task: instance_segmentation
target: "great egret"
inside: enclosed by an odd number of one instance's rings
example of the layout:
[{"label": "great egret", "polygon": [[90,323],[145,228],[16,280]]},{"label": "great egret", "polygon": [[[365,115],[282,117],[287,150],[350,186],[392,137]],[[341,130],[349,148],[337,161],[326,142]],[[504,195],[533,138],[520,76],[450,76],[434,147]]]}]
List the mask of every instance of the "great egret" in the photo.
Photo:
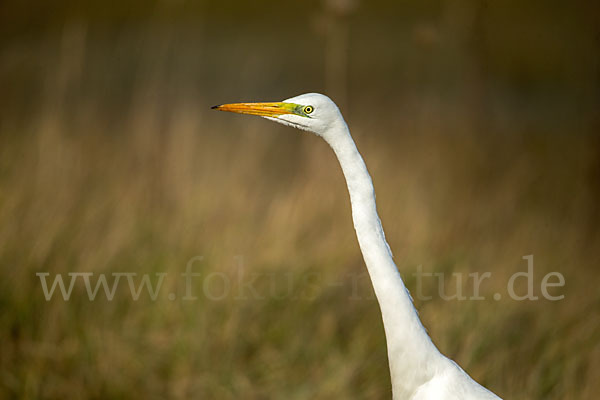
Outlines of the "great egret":
[{"label": "great egret", "polygon": [[430,399],[441,400],[500,399],[496,395],[476,382],[453,361],[442,355],[432,342],[421,322],[407,290],[396,267],[377,212],[373,184],[365,164],[351,136],[347,125],[335,103],[324,94],[310,93],[287,99],[282,102],[226,104],[212,107],[218,110],[260,116],[279,123],[312,132],[321,137],[330,145],[339,160],[350,195],[353,221],[360,248],[380,307],[385,331],[393,394],[393,399]]}]

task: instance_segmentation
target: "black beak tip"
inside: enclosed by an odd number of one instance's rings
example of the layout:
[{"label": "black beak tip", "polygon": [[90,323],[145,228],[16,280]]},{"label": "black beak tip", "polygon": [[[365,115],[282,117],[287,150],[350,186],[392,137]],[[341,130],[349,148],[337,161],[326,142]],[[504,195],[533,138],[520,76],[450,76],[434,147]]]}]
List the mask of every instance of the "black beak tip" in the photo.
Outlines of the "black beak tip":
[{"label": "black beak tip", "polygon": [[219,105],[214,105],[216,106],[212,106],[211,109],[217,109],[221,106]]}]

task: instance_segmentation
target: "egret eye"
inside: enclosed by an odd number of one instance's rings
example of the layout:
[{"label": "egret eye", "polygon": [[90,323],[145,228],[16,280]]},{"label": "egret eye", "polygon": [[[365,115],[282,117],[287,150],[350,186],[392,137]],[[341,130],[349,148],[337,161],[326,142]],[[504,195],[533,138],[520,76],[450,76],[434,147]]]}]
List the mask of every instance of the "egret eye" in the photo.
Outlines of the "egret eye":
[{"label": "egret eye", "polygon": [[309,105],[310,106],[305,106],[303,110],[305,114],[309,114],[313,112],[314,111],[314,107],[313,107]]}]

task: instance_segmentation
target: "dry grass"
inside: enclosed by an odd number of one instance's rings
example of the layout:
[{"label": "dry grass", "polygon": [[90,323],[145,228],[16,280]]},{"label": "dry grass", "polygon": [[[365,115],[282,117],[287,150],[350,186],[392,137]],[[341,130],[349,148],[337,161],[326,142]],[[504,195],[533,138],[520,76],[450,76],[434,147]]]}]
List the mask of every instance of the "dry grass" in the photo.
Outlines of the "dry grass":
[{"label": "dry grass", "polygon": [[[272,399],[390,398],[390,388],[383,329],[354,236],[346,190],[333,153],[319,139],[261,121],[211,113],[205,105],[222,100],[188,90],[182,82],[167,97],[159,82],[170,73],[141,68],[128,103],[109,112],[99,109],[100,102],[77,73],[82,55],[69,58],[82,43],[62,40],[64,51],[45,75],[39,103],[26,114],[13,114],[0,123],[0,398],[145,398]],[[382,221],[399,267],[414,294],[416,282],[412,274],[417,266],[440,273],[490,271],[494,277],[481,287],[486,301],[443,301],[439,297],[415,303],[435,343],[477,379],[507,399],[537,399],[594,398],[600,387],[595,372],[600,368],[598,266],[600,259],[598,167],[598,140],[578,123],[566,123],[568,134],[528,128],[519,120],[483,128],[465,106],[407,96],[387,104],[402,111],[396,115],[368,115],[358,100],[350,99],[351,128],[374,178]],[[82,282],[76,284],[71,300],[45,300],[36,272],[168,273],[157,301],[132,300],[123,284],[112,302],[102,297],[89,302]],[[536,286],[547,272],[560,271],[566,279],[562,301],[492,301],[491,294],[505,291],[510,274],[526,269],[522,256],[534,253]],[[189,259],[200,254],[205,259],[193,267],[204,276],[193,283],[197,301],[180,300],[185,288],[180,276]],[[228,295],[218,301],[206,297],[205,278],[215,272],[231,279]],[[246,295],[237,278],[255,274],[258,296]],[[217,281],[208,290],[222,290]],[[100,81],[93,92],[102,93]]]}]

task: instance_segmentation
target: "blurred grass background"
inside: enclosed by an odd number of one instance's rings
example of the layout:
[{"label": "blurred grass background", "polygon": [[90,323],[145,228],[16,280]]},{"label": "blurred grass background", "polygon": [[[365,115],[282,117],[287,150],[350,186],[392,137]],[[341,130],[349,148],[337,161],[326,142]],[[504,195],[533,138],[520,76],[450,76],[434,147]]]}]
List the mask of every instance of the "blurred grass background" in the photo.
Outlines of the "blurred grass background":
[{"label": "blurred grass background", "polygon": [[[493,278],[481,288],[486,301],[415,300],[421,316],[435,343],[480,382],[509,399],[593,399],[598,392],[600,300],[598,272],[600,257],[600,7],[593,1],[386,1],[222,2],[197,1],[48,2],[8,0],[0,3],[0,397],[29,399],[126,398],[279,399],[385,399],[391,397],[383,328],[352,228],[349,203],[341,172],[330,149],[318,138],[258,119],[210,112],[212,104],[248,100],[279,100],[309,91],[325,92],[339,103],[374,178],[380,214],[399,267],[410,289],[415,292],[415,267],[448,274],[492,271]],[[44,299],[37,273],[169,272],[158,300],[132,300],[123,284],[112,302],[101,296],[90,302],[80,281],[70,301]],[[234,294],[241,256],[244,272],[261,274],[255,285],[266,296],[238,299],[232,294],[216,301],[203,296],[203,279],[193,280],[198,301],[168,300],[169,291],[182,295],[180,274],[193,256],[205,257],[194,269],[205,275],[216,271],[232,278]],[[490,294],[504,292],[510,275],[527,267],[521,256],[534,253],[536,294],[543,275],[553,270],[565,275],[564,301],[493,301]],[[294,295],[276,296],[271,286],[284,287],[291,279]],[[431,281],[425,292],[433,294],[436,283]]]}]

